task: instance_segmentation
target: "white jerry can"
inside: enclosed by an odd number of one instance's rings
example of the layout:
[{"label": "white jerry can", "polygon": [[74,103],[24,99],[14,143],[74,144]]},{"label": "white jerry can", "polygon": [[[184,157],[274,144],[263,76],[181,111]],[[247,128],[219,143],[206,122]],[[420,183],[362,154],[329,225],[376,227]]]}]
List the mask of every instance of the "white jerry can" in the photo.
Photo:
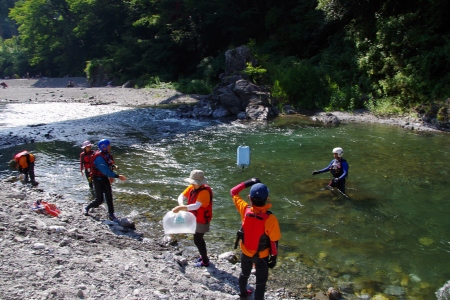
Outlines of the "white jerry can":
[{"label": "white jerry can", "polygon": [[250,163],[250,147],[248,146],[239,146],[237,149],[237,165],[240,167],[245,168],[243,167],[248,167]]},{"label": "white jerry can", "polygon": [[168,211],[163,218],[163,226],[165,234],[193,233],[195,233],[196,229],[196,218],[191,212],[181,211],[177,213],[173,213],[172,211]]}]

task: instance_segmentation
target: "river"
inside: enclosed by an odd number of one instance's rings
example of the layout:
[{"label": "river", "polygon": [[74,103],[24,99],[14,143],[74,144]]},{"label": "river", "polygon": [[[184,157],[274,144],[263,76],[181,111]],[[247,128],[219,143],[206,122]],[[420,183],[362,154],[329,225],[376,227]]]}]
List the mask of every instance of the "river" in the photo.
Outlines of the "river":
[{"label": "river", "polygon": [[[450,138],[446,133],[420,133],[382,124],[349,124],[332,127],[320,126],[301,116],[281,117],[267,123],[224,122],[213,120],[178,119],[173,110],[162,108],[135,108],[115,106],[90,106],[86,104],[53,103],[49,104],[6,104],[0,106],[0,135],[22,135],[35,137],[35,143],[0,149],[0,176],[4,178],[16,174],[6,167],[13,154],[27,148],[37,156],[36,169],[37,180],[45,191],[63,194],[66,199],[84,203],[91,200],[87,184],[79,172],[80,143],[88,139],[95,142],[102,138],[110,139],[119,172],[128,177],[128,181],[115,183],[113,187],[117,216],[133,218],[147,236],[163,235],[162,216],[177,204],[176,198],[187,184],[183,181],[193,169],[202,169],[215,193],[212,232],[205,237],[210,251],[219,253],[233,250],[235,234],[240,222],[229,193],[233,185],[255,176],[269,187],[273,213],[278,217],[282,231],[279,265],[271,275],[271,279],[294,290],[300,290],[313,280],[315,286],[326,288],[330,286],[346,287],[359,295],[386,294],[392,299],[433,299],[437,289],[450,279],[450,219],[447,214],[450,210],[448,179],[450,172],[445,166],[450,159]],[[311,175],[312,171],[326,167],[332,159],[332,148],[343,147],[350,167],[347,188],[348,199],[325,188],[330,178],[329,174]],[[251,165],[243,169],[236,165],[236,150],[241,144],[251,148]],[[191,237],[179,236],[182,241]]]}]

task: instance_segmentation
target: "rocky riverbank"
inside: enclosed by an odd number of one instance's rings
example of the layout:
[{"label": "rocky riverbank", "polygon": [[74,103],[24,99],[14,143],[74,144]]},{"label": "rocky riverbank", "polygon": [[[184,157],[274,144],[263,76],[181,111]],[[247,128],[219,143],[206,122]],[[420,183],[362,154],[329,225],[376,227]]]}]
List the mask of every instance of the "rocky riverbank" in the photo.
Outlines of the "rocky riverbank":
[{"label": "rocky riverbank", "polygon": [[[50,194],[39,188],[33,188],[22,184],[15,178],[8,178],[0,181],[0,194],[3,204],[0,208],[0,299],[14,299],[238,299],[238,279],[240,268],[236,261],[236,254],[231,252],[220,255],[211,252],[211,265],[207,268],[195,268],[192,261],[198,256],[195,246],[182,248],[178,244],[175,237],[169,238],[162,233],[157,238],[146,238],[139,230],[139,226],[135,229],[126,228],[105,219],[106,213],[104,207],[99,207],[88,217],[81,213],[83,203],[77,203],[63,195]],[[55,204],[61,212],[57,218],[33,209],[33,205],[37,200]],[[268,289],[266,299],[305,299],[290,293],[288,289],[281,288],[276,290]],[[314,293],[316,299],[327,299],[323,292]],[[254,286],[255,276],[251,276],[249,283]]]},{"label": "rocky riverbank", "polygon": [[365,110],[357,110],[351,113],[347,112],[335,111],[327,113],[323,112],[316,113],[312,116],[312,120],[320,122],[324,124],[335,126],[341,123],[373,123],[384,124],[402,127],[407,130],[413,130],[423,132],[441,132],[450,131],[448,128],[440,126],[438,122],[425,122],[422,118],[410,116],[400,117],[383,117],[385,118],[378,117]]},{"label": "rocky riverbank", "polygon": [[[0,89],[0,104],[15,103],[39,103],[52,102],[85,103],[92,105],[113,105],[133,107],[144,107],[162,105],[195,105],[207,100],[208,95],[186,95],[170,89],[142,89],[115,87],[99,87],[89,88],[86,78],[75,77],[71,78],[51,78],[29,79],[12,79],[3,81],[8,84],[8,88]],[[342,123],[377,123],[398,126],[408,130],[435,132],[450,131],[447,124],[437,120],[437,111],[430,110],[426,112],[421,110],[416,116],[406,116],[378,117],[365,110],[358,110],[351,112],[334,111],[326,113],[318,112],[311,115],[312,120],[326,124],[335,125]],[[288,114],[297,113],[290,108],[284,108]],[[66,87],[69,81],[73,81],[76,87]]]}]

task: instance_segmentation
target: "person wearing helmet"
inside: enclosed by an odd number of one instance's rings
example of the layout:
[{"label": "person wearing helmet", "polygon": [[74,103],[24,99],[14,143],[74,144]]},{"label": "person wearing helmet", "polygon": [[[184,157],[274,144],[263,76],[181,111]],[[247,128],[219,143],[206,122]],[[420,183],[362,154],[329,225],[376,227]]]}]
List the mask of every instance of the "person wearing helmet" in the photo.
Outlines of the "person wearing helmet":
[{"label": "person wearing helmet", "polygon": [[343,157],[344,151],[341,147],[337,147],[332,150],[334,158],[327,167],[321,170],[311,172],[313,176],[314,175],[330,171],[333,177],[333,178],[330,182],[327,187],[337,187],[345,196],[345,182],[348,175],[348,171],[349,167],[347,162]]},{"label": "person wearing helmet", "polygon": [[[266,203],[269,198],[269,189],[257,178],[252,178],[233,187],[230,191],[235,206],[241,217],[241,228],[238,232],[235,248],[240,240],[241,256],[241,273],[239,277],[239,287],[241,299],[246,299],[252,291],[247,289],[248,280],[254,264],[256,271],[256,279],[254,297],[255,300],[260,300],[264,299],[265,290],[268,277],[268,269],[276,266],[278,251],[278,242],[281,237],[280,227],[277,218],[268,210],[272,207],[272,203]],[[248,198],[252,204],[250,205],[239,196],[239,192],[251,186]]]},{"label": "person wearing helmet", "polygon": [[82,149],[84,150],[80,153],[80,166],[81,176],[83,177],[85,176],[88,181],[89,187],[92,193],[93,193],[93,185],[92,180],[90,176],[91,168],[91,156],[95,153],[92,149],[92,144],[88,141],[84,141],[81,148]]},{"label": "person wearing helmet", "polygon": [[91,171],[90,175],[93,182],[95,194],[95,200],[90,203],[83,209],[85,215],[89,215],[89,209],[99,207],[103,202],[105,197],[108,208],[109,220],[117,222],[117,219],[114,214],[114,210],[112,192],[111,184],[114,180],[114,178],[119,178],[122,182],[127,179],[124,175],[120,175],[113,171],[115,167],[113,157],[111,154],[111,148],[110,141],[106,139],[102,139],[97,144],[99,149],[93,154],[91,161]]},{"label": "person wearing helmet", "polygon": [[10,162],[10,167],[14,169],[19,169],[20,174],[23,174],[24,182],[26,183],[30,183],[34,186],[38,185],[39,184],[35,179],[35,174],[34,170],[35,164],[35,156],[31,153],[26,150],[24,150],[14,155],[13,159]]}]

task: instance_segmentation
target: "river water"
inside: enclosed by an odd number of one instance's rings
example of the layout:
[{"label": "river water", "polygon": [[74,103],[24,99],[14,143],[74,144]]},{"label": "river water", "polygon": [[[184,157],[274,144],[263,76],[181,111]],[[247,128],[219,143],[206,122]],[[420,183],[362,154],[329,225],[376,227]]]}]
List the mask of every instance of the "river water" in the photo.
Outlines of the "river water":
[{"label": "river water", "polygon": [[[9,134],[35,137],[36,142],[25,146],[5,148],[0,151],[0,174],[2,178],[15,174],[6,167],[13,154],[26,148],[37,156],[36,176],[45,191],[63,194],[75,202],[86,202],[91,200],[87,184],[79,172],[80,145],[85,140],[97,141],[102,138],[111,139],[114,157],[121,173],[128,177],[128,181],[115,183],[113,188],[117,216],[133,218],[148,236],[161,236],[163,232],[161,220],[165,213],[177,204],[176,198],[187,184],[183,181],[193,169],[202,169],[215,193],[212,231],[206,238],[210,253],[231,251],[240,221],[228,191],[237,183],[256,176],[269,187],[273,213],[278,217],[282,231],[279,265],[270,277],[293,290],[303,288],[313,280],[316,287],[341,286],[352,287],[358,295],[383,293],[394,299],[433,299],[437,289],[450,279],[450,219],[448,215],[450,208],[448,179],[450,172],[445,166],[450,160],[450,140],[448,134],[407,131],[394,126],[375,124],[350,124],[333,127],[320,126],[301,116],[282,117],[267,123],[226,123],[215,120],[203,121],[177,118],[172,110],[165,108],[134,108],[115,106],[90,106],[85,104],[52,103],[23,105],[17,104],[0,105],[0,137]],[[348,199],[324,188],[330,179],[329,174],[311,175],[312,171],[326,167],[333,158],[331,151],[336,146],[342,147],[350,167],[347,188]],[[251,148],[251,162],[248,168],[242,169],[236,165],[236,150],[241,144]],[[192,244],[189,236],[177,237]],[[308,277],[308,272],[314,272],[314,280]]]}]

